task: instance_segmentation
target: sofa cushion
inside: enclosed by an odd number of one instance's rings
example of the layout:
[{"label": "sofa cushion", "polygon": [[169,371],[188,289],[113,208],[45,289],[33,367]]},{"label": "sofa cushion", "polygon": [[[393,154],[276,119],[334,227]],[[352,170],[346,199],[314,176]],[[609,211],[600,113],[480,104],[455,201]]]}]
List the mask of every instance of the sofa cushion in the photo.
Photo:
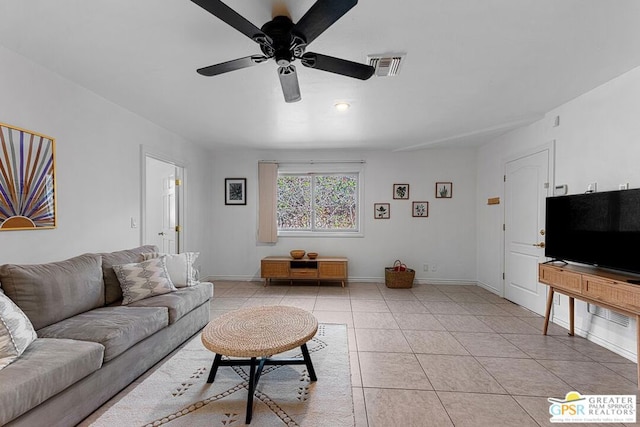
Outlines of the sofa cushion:
[{"label": "sofa cushion", "polygon": [[125,305],[150,297],[176,291],[166,268],[165,257],[161,257],[141,262],[121,265],[114,265],[113,268],[121,285],[123,296],[122,304]]},{"label": "sofa cushion", "polygon": [[99,344],[91,342],[68,340],[57,340],[38,338],[28,347],[20,357],[4,369],[0,370],[0,425],[3,425],[60,392],[101,367],[102,363],[104,347]]},{"label": "sofa cushion", "polygon": [[0,282],[7,296],[11,298],[29,318],[36,330],[72,316],[104,305],[104,286],[102,274],[100,254],[86,254],[63,261],[44,264],[24,265],[9,264],[0,266]]},{"label": "sofa cushion", "polygon": [[208,301],[213,297],[213,284],[208,282],[202,282],[192,286],[178,289],[177,291],[149,298],[132,303],[127,307],[167,307],[169,311],[169,324],[173,324],[178,320],[195,308]]},{"label": "sofa cushion", "polygon": [[141,253],[157,252],[158,248],[153,245],[146,245],[140,247],[108,253],[101,253],[102,259],[102,266],[105,291],[105,302],[107,305],[112,304],[118,301],[122,298],[122,293],[119,281],[113,269],[113,265],[118,265],[138,262],[143,261]]},{"label": "sofa cushion", "polygon": [[0,370],[12,362],[23,353],[26,348],[37,338],[35,331],[30,321],[17,305],[6,296],[0,288]]},{"label": "sofa cushion", "polygon": [[154,252],[150,253],[143,253],[142,255],[145,260],[162,257],[164,257],[168,273],[174,286],[178,288],[192,286],[197,283],[196,271],[193,264],[199,255],[199,252],[186,252],[178,254],[169,254]]},{"label": "sofa cushion", "polygon": [[117,306],[100,308],[83,313],[37,331],[40,338],[63,338],[95,342],[104,346],[104,362],[108,362],[134,345],[168,325],[168,310],[164,307],[137,307],[137,308]]}]

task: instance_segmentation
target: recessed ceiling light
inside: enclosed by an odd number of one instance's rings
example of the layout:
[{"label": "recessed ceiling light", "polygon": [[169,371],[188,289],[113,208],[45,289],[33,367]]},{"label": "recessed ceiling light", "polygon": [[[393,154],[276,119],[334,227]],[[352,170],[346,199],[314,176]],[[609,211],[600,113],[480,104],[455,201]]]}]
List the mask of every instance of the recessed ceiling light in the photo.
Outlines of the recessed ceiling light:
[{"label": "recessed ceiling light", "polygon": [[347,110],[350,108],[350,104],[345,102],[340,102],[335,104],[334,105],[335,109],[338,111],[342,112]]}]

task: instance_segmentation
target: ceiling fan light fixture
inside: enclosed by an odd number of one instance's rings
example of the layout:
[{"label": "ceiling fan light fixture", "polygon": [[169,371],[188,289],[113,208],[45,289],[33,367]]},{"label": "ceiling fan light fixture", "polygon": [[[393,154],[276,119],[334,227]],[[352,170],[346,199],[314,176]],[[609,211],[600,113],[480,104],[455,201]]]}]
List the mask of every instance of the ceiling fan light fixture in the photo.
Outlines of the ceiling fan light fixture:
[{"label": "ceiling fan light fixture", "polygon": [[344,112],[348,110],[350,108],[350,104],[346,102],[339,102],[335,104],[334,103],[334,107],[337,111],[341,112]]},{"label": "ceiling fan light fixture", "polygon": [[295,66],[289,65],[290,66],[282,67],[278,67],[278,73],[285,100],[285,102],[290,103],[297,102],[301,100],[301,96],[298,81],[296,70]]}]

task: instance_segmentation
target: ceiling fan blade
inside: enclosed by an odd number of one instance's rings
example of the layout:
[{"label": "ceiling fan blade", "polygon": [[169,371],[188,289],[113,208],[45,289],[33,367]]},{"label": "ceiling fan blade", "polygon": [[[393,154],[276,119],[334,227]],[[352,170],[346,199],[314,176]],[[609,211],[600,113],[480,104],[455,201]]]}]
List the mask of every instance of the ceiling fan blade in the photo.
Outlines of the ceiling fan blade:
[{"label": "ceiling fan blade", "polygon": [[253,66],[264,62],[268,60],[268,58],[260,55],[254,55],[229,61],[201,68],[196,71],[203,76],[213,76],[236,70]]},{"label": "ceiling fan blade", "polygon": [[367,80],[374,74],[375,70],[372,66],[329,56],[311,52],[307,52],[302,56],[301,61],[304,66],[342,75],[355,78],[362,80]]},{"label": "ceiling fan blade", "polygon": [[219,0],[190,0],[194,3],[198,5],[212,14],[232,27],[244,34],[248,37],[260,44],[266,44],[271,45],[273,40],[249,21],[225,4]]},{"label": "ceiling fan blade", "polygon": [[301,34],[305,37],[307,44],[312,42],[316,38],[357,4],[357,0],[318,0],[313,5],[295,25],[294,31]]},{"label": "ceiling fan blade", "polygon": [[299,87],[297,75],[295,68],[292,64],[288,66],[282,66],[278,68],[278,73],[283,92],[284,97],[286,102],[289,103],[296,102],[301,100],[300,88]]}]

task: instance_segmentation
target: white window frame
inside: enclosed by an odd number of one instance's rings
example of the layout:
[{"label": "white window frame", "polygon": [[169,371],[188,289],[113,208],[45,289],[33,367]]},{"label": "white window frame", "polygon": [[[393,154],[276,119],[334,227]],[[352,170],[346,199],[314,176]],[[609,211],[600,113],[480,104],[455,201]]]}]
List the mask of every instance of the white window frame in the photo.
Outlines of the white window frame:
[{"label": "white window frame", "polygon": [[332,163],[331,162],[316,164],[304,164],[300,163],[284,164],[280,163],[278,169],[278,175],[311,174],[357,174],[358,188],[356,204],[357,218],[357,230],[349,231],[307,230],[302,231],[292,230],[282,230],[278,229],[277,233],[278,237],[364,237],[364,210],[363,206],[364,194],[364,163]]}]

